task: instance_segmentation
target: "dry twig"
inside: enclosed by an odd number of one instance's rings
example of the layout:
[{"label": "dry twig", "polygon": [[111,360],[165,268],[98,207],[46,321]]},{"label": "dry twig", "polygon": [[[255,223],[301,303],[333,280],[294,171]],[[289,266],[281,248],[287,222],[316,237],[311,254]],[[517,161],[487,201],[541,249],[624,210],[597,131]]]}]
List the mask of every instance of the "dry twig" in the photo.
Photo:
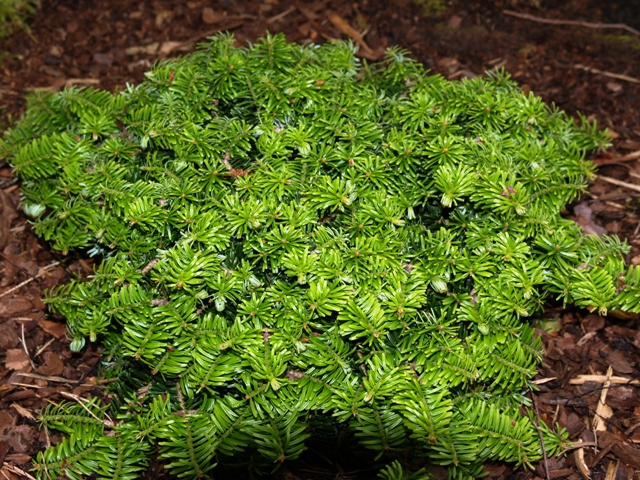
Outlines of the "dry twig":
[{"label": "dry twig", "polygon": [[625,81],[633,83],[640,84],[640,79],[626,75],[605,71],[580,64],[575,64],[572,68],[580,69],[591,73],[603,75],[607,77]]},{"label": "dry twig", "polygon": [[47,272],[61,263],[59,261],[55,261],[55,262],[40,269],[38,273],[34,276],[26,280],[4,292],[0,294],[0,299],[18,290],[24,286],[41,277]]},{"label": "dry twig", "polygon": [[[587,382],[601,383],[605,383],[607,379],[607,375],[580,375],[575,378],[570,380],[569,383],[573,385],[581,385]],[[611,384],[623,384],[640,385],[640,380],[632,379],[624,377],[615,376],[611,376],[609,379]]]},{"label": "dry twig", "polygon": [[531,383],[535,385],[541,385],[557,379],[559,377],[546,377],[548,378],[544,378],[532,381]]},{"label": "dry twig", "polygon": [[328,17],[331,22],[341,33],[345,34],[355,41],[355,42],[361,49],[360,53],[366,58],[374,61],[380,57],[380,53],[371,49],[364,39],[364,35],[351,26],[348,22],[335,12],[329,12]]},{"label": "dry twig", "polygon": [[[75,380],[71,380],[63,377],[55,376],[48,376],[30,373],[15,372],[19,376],[44,380],[50,382],[59,383],[63,383],[71,385],[91,388],[115,382],[117,378],[105,379],[94,378],[87,383],[78,384]],[[43,387],[38,385],[22,383],[12,381],[8,383],[12,385],[38,389]]]},{"label": "dry twig", "polygon": [[101,419],[94,414],[86,405],[87,401],[83,398],[77,395],[70,393],[61,391],[60,394],[65,397],[69,398],[79,403],[93,418],[102,423],[110,429],[118,425],[105,413],[106,419]]},{"label": "dry twig", "polygon": [[3,468],[5,468],[10,472],[30,480],[36,480],[36,478],[32,476],[28,473],[17,467],[10,464],[6,462],[3,462]]},{"label": "dry twig", "polygon": [[34,355],[36,357],[43,353],[56,339],[55,337],[53,338],[52,338],[48,341],[41,347],[38,349]]},{"label": "dry twig", "polygon": [[268,24],[273,23],[277,21],[282,19],[297,9],[297,5],[296,7],[295,5],[290,7],[282,12],[267,19],[266,22]]},{"label": "dry twig", "polygon": [[567,447],[557,455],[560,457],[563,456],[568,452],[572,450],[578,449],[582,449],[585,447],[596,447],[598,446],[597,442],[584,442],[580,441],[579,443],[575,443]]},{"label": "dry twig", "polygon": [[24,332],[24,323],[22,323],[21,326],[21,342],[24,350],[28,358],[31,365],[35,371],[36,367],[30,354],[27,347]]},{"label": "dry twig", "polygon": [[530,391],[530,395],[532,399],[535,411],[537,421],[534,424],[534,425],[538,433],[541,444],[541,449],[542,449],[546,480],[551,480],[549,468],[547,455],[542,432],[540,428],[540,417],[539,410],[536,398],[533,392],[534,391]]},{"label": "dry twig", "polygon": [[615,158],[608,159],[604,158],[598,158],[593,160],[593,162],[600,166],[605,165],[612,164],[640,159],[640,150],[638,150],[623,156]]},{"label": "dry twig", "polygon": [[629,189],[638,192],[640,192],[640,186],[638,185],[626,182],[610,177],[602,175],[598,175],[598,179],[599,178],[609,183]]},{"label": "dry twig", "polygon": [[618,23],[614,24],[602,23],[594,23],[581,21],[549,19],[528,14],[507,10],[503,10],[503,14],[526,20],[547,24],[556,25],[578,26],[597,29],[623,29],[636,36],[640,36],[640,31],[637,30],[625,24]]}]

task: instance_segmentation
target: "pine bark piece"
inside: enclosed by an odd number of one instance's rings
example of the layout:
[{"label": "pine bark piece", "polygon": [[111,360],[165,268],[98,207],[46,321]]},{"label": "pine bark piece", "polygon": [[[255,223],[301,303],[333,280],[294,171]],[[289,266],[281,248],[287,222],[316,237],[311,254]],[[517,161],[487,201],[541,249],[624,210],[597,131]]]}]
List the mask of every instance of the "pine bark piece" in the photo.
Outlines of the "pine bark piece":
[{"label": "pine bark piece", "polygon": [[9,370],[14,370],[18,371],[22,370],[28,366],[30,362],[29,357],[25,351],[19,348],[7,350],[5,360],[5,367]]}]

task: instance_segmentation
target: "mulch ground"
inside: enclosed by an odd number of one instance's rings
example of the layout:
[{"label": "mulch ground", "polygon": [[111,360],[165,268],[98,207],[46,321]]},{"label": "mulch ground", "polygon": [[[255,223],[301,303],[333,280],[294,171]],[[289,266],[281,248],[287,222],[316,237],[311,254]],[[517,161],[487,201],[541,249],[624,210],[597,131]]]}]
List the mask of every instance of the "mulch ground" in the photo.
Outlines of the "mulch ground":
[{"label": "mulch ground", "polygon": [[[239,43],[254,41],[267,31],[284,33],[291,42],[322,42],[337,38],[359,37],[361,55],[376,60],[387,46],[402,45],[433,71],[450,78],[473,77],[493,68],[505,68],[525,91],[531,91],[575,116],[578,111],[612,131],[614,147],[595,160],[602,166],[587,195],[565,212],[591,234],[619,234],[632,246],[627,262],[640,265],[640,37],[628,30],[545,24],[509,15],[505,10],[551,19],[623,24],[640,31],[640,0],[607,1],[583,0],[549,1],[524,0],[468,1],[361,0],[358,4],[336,0],[248,0],[193,1],[43,0],[29,32],[19,32],[0,45],[0,130],[9,125],[24,109],[26,92],[41,88],[57,90],[69,85],[89,85],[112,90],[142,81],[144,72],[159,59],[192,51],[198,42],[219,31],[232,30]],[[75,255],[60,257],[35,237],[19,207],[20,187],[5,162],[0,163],[0,479],[25,478],[38,451],[57,439],[38,429],[37,412],[48,403],[62,400],[61,391],[84,396],[105,394],[99,375],[100,349],[91,346],[79,353],[71,353],[62,320],[48,314],[41,299],[45,289],[92,272],[92,262]],[[547,312],[543,337],[547,353],[538,377],[540,389],[535,402],[542,420],[568,430],[571,441],[585,443],[564,456],[539,462],[533,471],[513,471],[508,465],[487,465],[489,478],[547,478],[640,479],[640,324],[637,315],[601,317],[584,311],[550,308]],[[279,479],[364,479],[376,476],[370,465],[313,450],[275,474]],[[145,478],[159,478],[164,475],[159,465],[152,465]],[[600,427],[594,428],[595,412],[601,413]],[[446,7],[442,11],[426,8],[433,5]]]}]

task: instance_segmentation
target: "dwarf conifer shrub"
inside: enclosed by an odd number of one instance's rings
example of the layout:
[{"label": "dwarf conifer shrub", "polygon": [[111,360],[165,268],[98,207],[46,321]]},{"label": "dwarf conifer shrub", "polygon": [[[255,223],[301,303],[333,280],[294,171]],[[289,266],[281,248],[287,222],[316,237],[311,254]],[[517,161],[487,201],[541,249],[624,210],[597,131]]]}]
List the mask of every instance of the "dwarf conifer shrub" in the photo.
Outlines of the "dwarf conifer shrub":
[{"label": "dwarf conifer shrub", "polygon": [[[640,272],[624,269],[625,246],[616,239],[581,235],[579,228],[559,214],[583,190],[594,169],[584,153],[607,142],[588,122],[580,126],[531,94],[525,96],[504,72],[461,82],[428,75],[400,49],[392,47],[381,64],[361,64],[349,43],[303,46],[286,43],[283,36],[269,36],[246,48],[237,48],[231,36],[217,36],[191,56],[159,63],[142,84],[118,93],[76,88],[31,96],[25,117],[3,137],[1,148],[23,181],[23,208],[34,220],[35,231],[62,253],[81,248],[101,259],[90,282],[75,280],[50,292],[47,303],[66,318],[75,351],[89,341],[102,343],[113,384],[109,406],[93,398],[88,404],[64,403],[42,411],[42,423],[69,436],[37,457],[39,477],[135,479],[156,453],[174,475],[185,478],[207,478],[218,463],[246,464],[265,472],[303,452],[306,438],[348,427],[359,443],[387,461],[412,453],[449,468],[451,478],[477,478],[485,461],[505,461],[528,466],[542,455],[541,437],[550,455],[558,450],[566,437],[535,421],[526,395],[543,353],[541,342],[525,319],[541,311],[546,299],[557,299],[606,314],[608,309],[640,310]],[[406,478],[396,461],[381,473],[384,479]]]}]

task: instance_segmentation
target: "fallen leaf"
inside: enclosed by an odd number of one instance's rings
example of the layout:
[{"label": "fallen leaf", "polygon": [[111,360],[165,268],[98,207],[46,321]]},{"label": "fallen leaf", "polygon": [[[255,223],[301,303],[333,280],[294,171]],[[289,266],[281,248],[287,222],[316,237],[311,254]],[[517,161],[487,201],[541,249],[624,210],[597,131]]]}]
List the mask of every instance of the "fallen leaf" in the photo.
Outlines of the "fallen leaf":
[{"label": "fallen leaf", "polygon": [[38,325],[47,333],[57,339],[63,338],[66,335],[67,331],[66,325],[59,323],[46,320],[39,320]]},{"label": "fallen leaf", "polygon": [[17,425],[12,428],[12,437],[7,441],[13,448],[14,452],[19,453],[23,453],[31,451],[31,443],[34,437],[35,432],[34,428],[28,425]]},{"label": "fallen leaf", "polygon": [[21,416],[29,419],[35,421],[36,419],[32,413],[31,412],[20,405],[16,403],[14,403],[10,406],[15,409]]},{"label": "fallen leaf", "polygon": [[5,367],[9,370],[17,370],[19,371],[30,365],[30,361],[29,357],[23,349],[18,348],[14,349],[10,349],[6,351],[5,362]]}]

